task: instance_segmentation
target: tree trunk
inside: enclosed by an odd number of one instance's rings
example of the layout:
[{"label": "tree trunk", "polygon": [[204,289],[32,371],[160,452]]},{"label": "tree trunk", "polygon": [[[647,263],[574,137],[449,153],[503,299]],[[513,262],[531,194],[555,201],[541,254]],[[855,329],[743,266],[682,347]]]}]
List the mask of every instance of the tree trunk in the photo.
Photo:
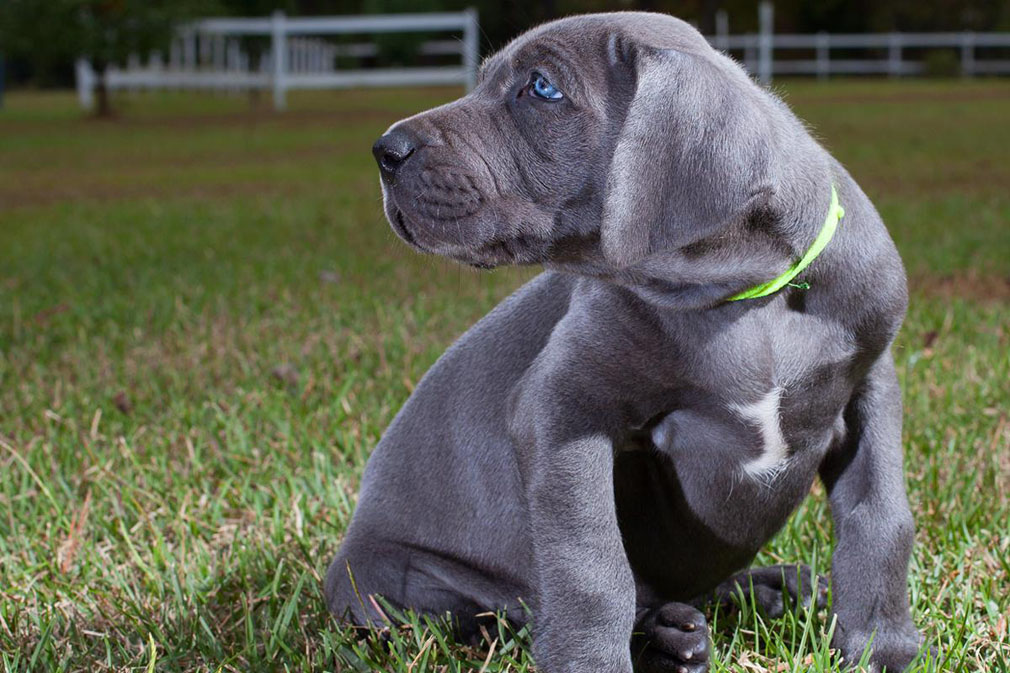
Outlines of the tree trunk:
[{"label": "tree trunk", "polygon": [[103,64],[97,69],[98,75],[96,83],[95,96],[96,103],[95,112],[95,116],[99,118],[111,118],[113,114],[109,92],[107,85],[107,73],[108,69],[107,65]]}]

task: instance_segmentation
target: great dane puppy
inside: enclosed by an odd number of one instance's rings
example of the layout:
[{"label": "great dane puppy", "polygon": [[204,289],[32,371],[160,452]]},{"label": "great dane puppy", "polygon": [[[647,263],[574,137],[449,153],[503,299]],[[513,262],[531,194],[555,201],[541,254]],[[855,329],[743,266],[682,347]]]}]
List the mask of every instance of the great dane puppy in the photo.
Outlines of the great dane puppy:
[{"label": "great dane puppy", "polygon": [[428,372],[386,432],[367,464],[355,514],[324,586],[330,610],[358,625],[382,621],[381,602],[436,615],[451,613],[461,633],[476,629],[479,614],[502,609],[517,624],[532,618],[534,658],[546,673],[626,673],[633,670],[698,672],[708,669],[708,626],[691,602],[744,584],[773,613],[784,591],[807,595],[801,567],[742,571],[804,498],[819,474],[830,496],[836,542],[831,571],[835,644],[851,663],[871,644],[874,667],[900,672],[915,658],[921,640],[910,618],[906,581],[914,530],[903,484],[900,392],[889,348],[907,309],[906,281],[900,258],[875,208],[842,166],[816,142],[789,109],[683,21],[657,14],[619,13],[573,17],[544,25],[515,40],[483,64],[476,89],[459,100],[397,123],[375,144],[387,216],[397,234],[414,248],[485,269],[505,264],[542,264],[548,270],[508,298],[458,340]]}]

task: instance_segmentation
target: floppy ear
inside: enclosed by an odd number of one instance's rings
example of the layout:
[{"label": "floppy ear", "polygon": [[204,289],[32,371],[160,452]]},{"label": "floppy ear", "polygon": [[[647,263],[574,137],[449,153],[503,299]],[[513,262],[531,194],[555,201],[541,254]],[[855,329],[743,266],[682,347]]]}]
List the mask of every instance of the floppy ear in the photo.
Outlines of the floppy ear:
[{"label": "floppy ear", "polygon": [[638,46],[634,53],[634,69],[637,75],[636,91],[618,137],[606,183],[600,244],[607,260],[622,269],[655,252],[681,247],[710,236],[768,201],[773,190],[770,175],[770,123],[761,106],[762,94],[731,63],[679,51]]}]

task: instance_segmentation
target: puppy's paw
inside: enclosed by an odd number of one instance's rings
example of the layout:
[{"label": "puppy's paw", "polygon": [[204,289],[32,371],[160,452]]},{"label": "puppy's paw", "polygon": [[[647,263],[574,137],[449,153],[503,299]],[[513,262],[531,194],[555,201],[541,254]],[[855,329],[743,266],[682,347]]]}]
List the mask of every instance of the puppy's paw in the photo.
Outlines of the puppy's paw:
[{"label": "puppy's paw", "polygon": [[633,653],[637,673],[705,673],[709,668],[710,643],[708,626],[704,615],[694,607],[680,603],[669,603],[659,608],[647,612],[639,619],[633,638]]},{"label": "puppy's paw", "polygon": [[923,648],[921,636],[913,630],[905,629],[895,632],[878,629],[875,634],[859,631],[852,632],[838,631],[834,639],[833,646],[840,651],[847,666],[854,670],[868,647],[870,651],[869,662],[872,673],[901,673],[906,670],[913,664],[928,659],[933,662],[937,662],[937,651],[933,648]]}]

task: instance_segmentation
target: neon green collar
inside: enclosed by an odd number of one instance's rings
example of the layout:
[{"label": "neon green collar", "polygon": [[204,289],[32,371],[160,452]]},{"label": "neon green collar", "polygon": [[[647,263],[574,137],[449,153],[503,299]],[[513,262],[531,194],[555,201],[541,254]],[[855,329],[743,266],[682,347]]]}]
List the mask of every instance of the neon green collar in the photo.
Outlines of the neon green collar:
[{"label": "neon green collar", "polygon": [[[786,271],[776,278],[743,291],[731,297],[726,301],[733,301],[763,297],[776,292],[787,285],[798,275],[810,265],[813,261],[824,249],[833,237],[839,221],[844,215],[844,209],[840,206],[835,186],[831,186],[831,200],[828,213],[821,229],[811,246],[800,260],[795,263]],[[799,284],[804,289],[809,286],[805,284]]]}]

